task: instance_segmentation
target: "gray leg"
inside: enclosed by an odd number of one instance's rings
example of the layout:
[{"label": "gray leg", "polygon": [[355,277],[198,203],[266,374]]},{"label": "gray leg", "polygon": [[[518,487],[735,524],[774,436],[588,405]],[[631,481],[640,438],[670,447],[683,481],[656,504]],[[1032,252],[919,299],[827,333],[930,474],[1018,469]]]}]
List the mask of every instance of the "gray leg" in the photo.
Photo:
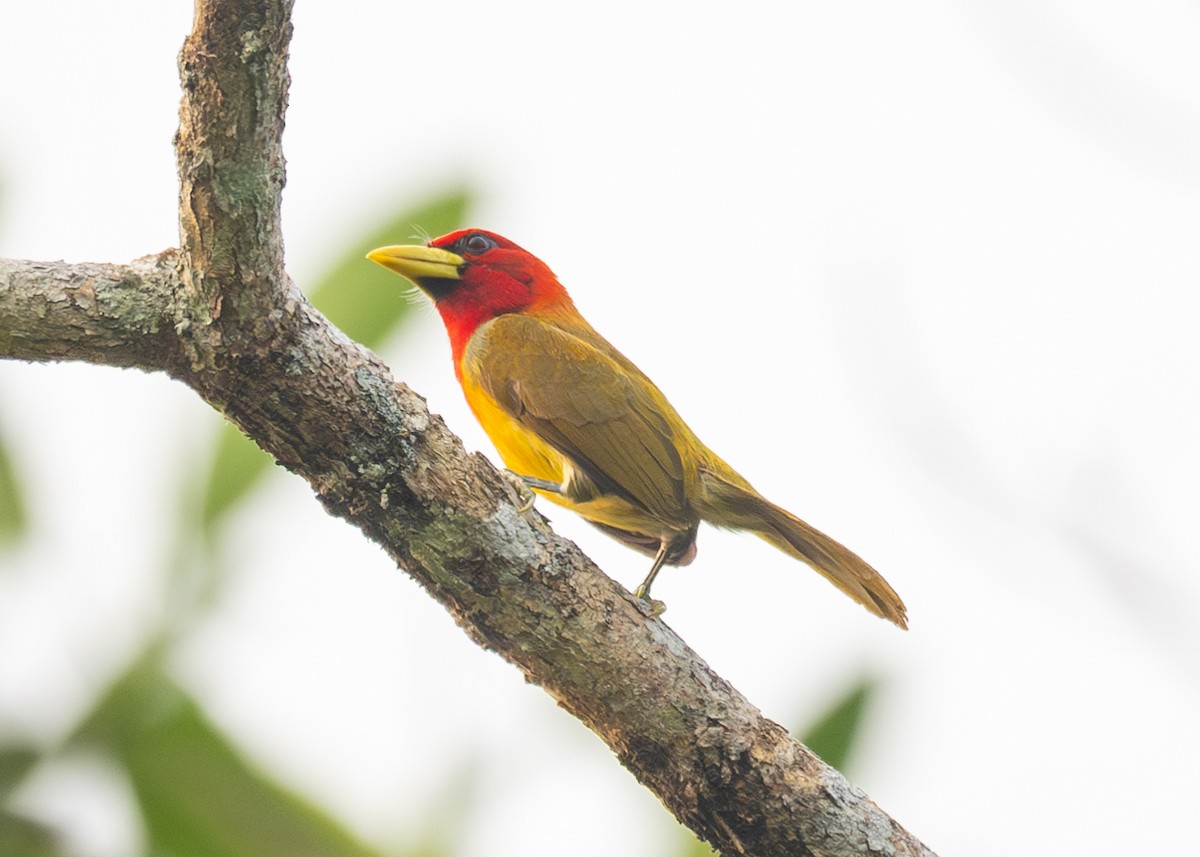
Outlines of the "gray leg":
[{"label": "gray leg", "polygon": [[661,544],[659,549],[655,556],[651,569],[644,580],[639,586],[635,592],[635,597],[648,601],[653,601],[650,597],[650,587],[663,565],[667,556],[668,546],[668,542],[664,539]]},{"label": "gray leg", "polygon": [[534,488],[557,494],[563,494],[563,487],[558,483],[533,477],[518,474],[514,474],[529,488]]}]

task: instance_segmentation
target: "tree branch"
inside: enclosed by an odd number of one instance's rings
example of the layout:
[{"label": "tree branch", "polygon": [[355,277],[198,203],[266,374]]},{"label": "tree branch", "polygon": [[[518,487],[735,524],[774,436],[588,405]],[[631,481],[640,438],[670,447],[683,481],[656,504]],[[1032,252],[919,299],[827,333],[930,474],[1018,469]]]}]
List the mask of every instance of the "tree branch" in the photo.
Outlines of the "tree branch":
[{"label": "tree branch", "polygon": [[[286,174],[281,142],[289,81],[287,62],[293,0],[197,0],[194,27],[178,56],[182,88],[179,129],[175,143],[180,186],[181,277],[193,316],[226,329],[237,338],[261,312],[281,303],[287,290],[280,219],[281,192]],[[206,327],[200,327],[195,340],[200,351],[223,347],[220,336],[206,337]]]},{"label": "tree branch", "polygon": [[0,356],[39,360],[71,359],[165,371],[187,384],[312,487],[328,510],[360,527],[444,605],[473,639],[513,663],[609,744],[624,765],[683,822],[726,854],[774,855],[925,854],[932,853],[837,773],[765,717],[694,654],[664,623],[549,528],[539,513],[519,513],[517,492],[482,456],[465,454],[460,441],[371,353],[344,338],[291,285],[283,269],[278,207],[284,172],[279,143],[286,97],[290,1],[199,0],[194,30],[180,55],[184,94],[177,148],[181,180],[181,251],[127,265],[64,266],[21,262],[0,264]]},{"label": "tree branch", "polygon": [[174,250],[123,265],[17,261],[0,259],[0,356],[36,361],[79,360],[113,366],[134,366],[149,370],[165,370],[176,362],[179,342],[175,330],[174,291],[177,257]]}]

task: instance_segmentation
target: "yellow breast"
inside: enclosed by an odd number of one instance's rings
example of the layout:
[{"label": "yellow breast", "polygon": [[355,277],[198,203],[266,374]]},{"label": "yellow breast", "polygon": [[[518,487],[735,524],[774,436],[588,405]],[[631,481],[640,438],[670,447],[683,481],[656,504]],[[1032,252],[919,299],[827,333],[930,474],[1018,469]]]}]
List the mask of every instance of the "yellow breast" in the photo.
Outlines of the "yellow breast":
[{"label": "yellow breast", "polygon": [[467,402],[479,422],[493,443],[506,466],[517,474],[561,484],[569,466],[563,456],[503,410],[490,395],[468,377],[464,377],[462,385]]}]

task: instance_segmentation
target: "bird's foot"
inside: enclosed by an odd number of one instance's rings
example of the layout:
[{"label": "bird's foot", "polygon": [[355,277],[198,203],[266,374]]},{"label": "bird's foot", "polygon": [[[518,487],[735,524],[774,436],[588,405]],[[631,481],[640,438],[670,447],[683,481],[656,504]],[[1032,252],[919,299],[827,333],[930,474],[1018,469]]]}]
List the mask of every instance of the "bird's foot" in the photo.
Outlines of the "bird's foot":
[{"label": "bird's foot", "polygon": [[527,484],[522,476],[510,470],[505,469],[502,472],[514,487],[522,502],[518,509],[518,514],[524,514],[530,511],[534,506],[536,495]]},{"label": "bird's foot", "polygon": [[556,483],[534,477],[526,476],[505,468],[504,473],[517,488],[519,494],[524,501],[518,509],[519,513],[524,514],[532,509],[537,496],[531,489],[537,489],[554,493],[561,493],[561,486]]},{"label": "bird's foot", "polygon": [[642,585],[633,593],[641,605],[643,605],[650,618],[655,618],[665,613],[667,607],[664,601],[650,597],[647,586]]}]

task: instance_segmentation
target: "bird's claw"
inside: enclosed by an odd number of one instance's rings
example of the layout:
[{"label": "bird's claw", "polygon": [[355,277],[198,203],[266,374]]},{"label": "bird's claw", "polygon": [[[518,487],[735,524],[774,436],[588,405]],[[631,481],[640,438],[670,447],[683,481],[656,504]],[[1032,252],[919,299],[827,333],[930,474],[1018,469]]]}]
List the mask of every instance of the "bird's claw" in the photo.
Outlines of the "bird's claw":
[{"label": "bird's claw", "polygon": [[530,488],[525,479],[525,478],[511,470],[505,469],[503,473],[513,485],[522,501],[521,505],[517,508],[518,514],[524,514],[530,511],[534,506],[536,495]]},{"label": "bird's claw", "polygon": [[520,514],[530,510],[533,506],[536,496],[532,489],[536,489],[556,494],[563,494],[563,487],[557,483],[547,480],[517,473],[509,468],[504,471],[513,481],[519,484],[519,491],[523,496],[528,495],[528,500],[519,509]]},{"label": "bird's claw", "polygon": [[644,586],[639,586],[634,595],[644,607],[650,618],[655,618],[665,613],[667,608],[665,602],[650,597]]}]

